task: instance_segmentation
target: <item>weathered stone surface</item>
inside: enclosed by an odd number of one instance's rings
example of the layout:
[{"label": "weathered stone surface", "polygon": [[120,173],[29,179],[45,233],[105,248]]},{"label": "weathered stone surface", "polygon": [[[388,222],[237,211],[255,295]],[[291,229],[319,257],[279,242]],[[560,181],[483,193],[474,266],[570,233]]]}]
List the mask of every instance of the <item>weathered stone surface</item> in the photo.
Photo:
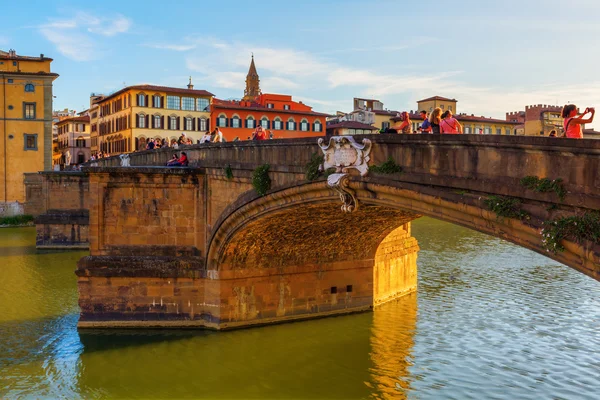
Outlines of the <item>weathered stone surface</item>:
[{"label": "weathered stone surface", "polygon": [[[56,208],[78,210],[71,202],[55,207],[61,187],[90,195],[79,204],[88,204],[91,256],[78,272],[82,307],[81,326],[204,326],[221,329],[364,310],[413,290],[416,286],[416,259],[419,246],[410,235],[410,221],[423,214],[491,234],[544,254],[600,280],[600,245],[565,242],[566,252],[554,254],[544,251],[539,232],[544,220],[600,209],[600,141],[476,135],[376,135],[367,137],[372,141],[371,163],[382,163],[390,157],[403,168],[403,174],[351,174],[349,185],[359,204],[358,211],[346,215],[340,212],[341,201],[322,178],[307,183],[304,173],[312,154],[320,152],[315,139],[275,140],[264,143],[240,142],[187,147],[192,168],[164,168],[170,149],[131,154],[131,167],[117,168],[118,160],[106,159],[79,175],[49,175],[31,184],[46,189],[45,210]],[[491,194],[518,198],[529,219],[498,218],[483,203]],[[523,188],[518,181],[528,175],[561,180],[568,193],[562,202],[555,193],[539,193]],[[251,187],[252,170],[266,163],[270,164],[271,190],[262,198]],[[234,179],[227,179],[223,169],[230,164]],[[157,259],[147,264],[144,258]]]}]

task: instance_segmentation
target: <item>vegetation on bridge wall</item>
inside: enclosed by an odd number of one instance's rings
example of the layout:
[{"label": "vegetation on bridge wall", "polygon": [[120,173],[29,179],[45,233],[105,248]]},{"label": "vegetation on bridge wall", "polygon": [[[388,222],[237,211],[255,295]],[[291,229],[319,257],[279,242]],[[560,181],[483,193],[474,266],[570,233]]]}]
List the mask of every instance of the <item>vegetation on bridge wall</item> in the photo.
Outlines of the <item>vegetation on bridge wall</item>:
[{"label": "vegetation on bridge wall", "polygon": [[392,157],[389,157],[386,161],[378,165],[373,165],[369,167],[369,171],[374,173],[385,174],[397,174],[402,172],[402,167],[396,163]]},{"label": "vegetation on bridge wall", "polygon": [[18,215],[16,216],[4,217],[0,218],[0,226],[14,226],[31,225],[33,222],[33,216],[29,215]]},{"label": "vegetation on bridge wall", "polygon": [[541,178],[541,179],[536,176],[526,176],[520,180],[520,184],[525,187],[536,192],[542,193],[551,192],[555,192],[561,201],[563,201],[566,194],[566,190],[562,184],[562,179],[559,178],[554,180],[551,180],[547,178]]},{"label": "vegetation on bridge wall", "polygon": [[322,165],[324,162],[324,157],[316,153],[312,153],[310,162],[305,166],[305,176],[308,181],[313,181],[317,179],[322,173]]},{"label": "vegetation on bridge wall", "polygon": [[559,243],[564,239],[570,239],[580,244],[587,240],[596,243],[600,243],[600,213],[596,212],[588,212],[581,216],[562,217],[554,220],[544,222],[544,227],[541,231],[542,238],[542,242],[547,251],[555,252],[564,251],[564,247]]},{"label": "vegetation on bridge wall", "polygon": [[529,214],[526,212],[520,209],[521,201],[517,198],[498,196],[493,195],[489,197],[484,201],[487,207],[496,214],[498,219],[506,218],[529,219]]},{"label": "vegetation on bridge wall", "polygon": [[233,172],[230,164],[226,164],[228,165],[224,168],[224,173],[226,178],[229,180],[233,179]]},{"label": "vegetation on bridge wall", "polygon": [[252,186],[260,196],[264,196],[268,191],[271,187],[271,180],[268,174],[270,168],[270,164],[263,164],[255,169],[253,173],[252,180]]}]

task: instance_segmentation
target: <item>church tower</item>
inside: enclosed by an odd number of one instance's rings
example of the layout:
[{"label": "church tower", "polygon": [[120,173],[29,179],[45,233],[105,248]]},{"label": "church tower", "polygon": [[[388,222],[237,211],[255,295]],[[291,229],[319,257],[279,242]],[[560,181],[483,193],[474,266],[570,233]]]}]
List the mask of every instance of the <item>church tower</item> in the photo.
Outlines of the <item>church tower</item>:
[{"label": "church tower", "polygon": [[246,88],[244,92],[243,100],[249,101],[253,100],[261,94],[259,83],[260,82],[258,74],[255,65],[253,56],[252,54],[252,58],[250,66],[249,71],[246,78]]}]

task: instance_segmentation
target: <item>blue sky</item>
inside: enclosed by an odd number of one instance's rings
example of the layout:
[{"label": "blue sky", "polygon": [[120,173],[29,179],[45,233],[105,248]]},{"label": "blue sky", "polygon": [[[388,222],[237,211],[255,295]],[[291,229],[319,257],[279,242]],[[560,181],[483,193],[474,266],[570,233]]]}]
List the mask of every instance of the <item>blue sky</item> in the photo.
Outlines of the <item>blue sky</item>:
[{"label": "blue sky", "polygon": [[[386,108],[400,110],[416,109],[416,100],[435,95],[457,98],[459,112],[503,118],[505,112],[521,110],[528,104],[563,104],[570,102],[582,106],[600,106],[600,79],[598,75],[600,27],[600,0],[455,1],[453,7],[442,1],[269,1],[115,1],[89,2],[32,0],[27,7],[3,8],[3,28],[0,32],[0,49],[14,48],[21,55],[45,54],[55,59],[51,68],[61,76],[55,82],[55,109],[88,107],[90,92],[108,93],[128,85],[147,83],[183,87],[191,74],[196,88],[209,90],[219,98],[242,97],[251,51],[254,55],[263,92],[290,94],[322,112],[351,111],[353,97],[373,97],[383,101]],[[600,120],[592,124],[600,129]]]}]

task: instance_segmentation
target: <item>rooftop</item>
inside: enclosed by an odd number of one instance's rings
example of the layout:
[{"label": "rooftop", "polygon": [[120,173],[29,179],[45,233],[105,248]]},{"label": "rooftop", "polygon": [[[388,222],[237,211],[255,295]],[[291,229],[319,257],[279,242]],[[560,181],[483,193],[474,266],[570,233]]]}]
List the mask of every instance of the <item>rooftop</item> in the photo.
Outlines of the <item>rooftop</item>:
[{"label": "rooftop", "polygon": [[434,97],[425,98],[427,99],[418,100],[417,103],[427,101],[435,100],[446,101],[457,102],[457,100],[455,99],[451,99],[440,96],[432,96]]},{"label": "rooftop", "polygon": [[212,109],[220,108],[233,109],[247,110],[251,110],[267,112],[283,113],[296,114],[307,114],[319,116],[329,117],[331,115],[329,114],[317,112],[310,110],[287,110],[271,108],[264,106],[259,103],[251,101],[222,100],[221,100],[216,98],[213,100]]},{"label": "rooftop", "polygon": [[60,125],[64,123],[71,122],[90,122],[90,117],[88,116],[82,116],[78,117],[69,117],[62,119],[58,122],[57,121],[56,125]]},{"label": "rooftop", "polygon": [[115,97],[127,91],[132,90],[139,90],[151,92],[161,91],[171,93],[186,94],[190,95],[205,96],[213,96],[215,95],[205,90],[199,90],[183,88],[161,86],[145,84],[140,85],[135,85],[126,87],[115,92],[100,99],[99,102],[103,102],[107,100]]},{"label": "rooftop", "polygon": [[331,124],[327,124],[326,128],[329,129],[342,128],[355,129],[371,130],[375,130],[379,129],[371,125],[365,124],[355,121],[343,121],[341,122]]},{"label": "rooftop", "polygon": [[38,57],[24,56],[16,54],[15,50],[11,49],[7,52],[0,50],[0,60],[5,60],[28,61],[36,61],[40,62],[45,61],[53,61],[53,59],[46,57],[42,54]]}]

